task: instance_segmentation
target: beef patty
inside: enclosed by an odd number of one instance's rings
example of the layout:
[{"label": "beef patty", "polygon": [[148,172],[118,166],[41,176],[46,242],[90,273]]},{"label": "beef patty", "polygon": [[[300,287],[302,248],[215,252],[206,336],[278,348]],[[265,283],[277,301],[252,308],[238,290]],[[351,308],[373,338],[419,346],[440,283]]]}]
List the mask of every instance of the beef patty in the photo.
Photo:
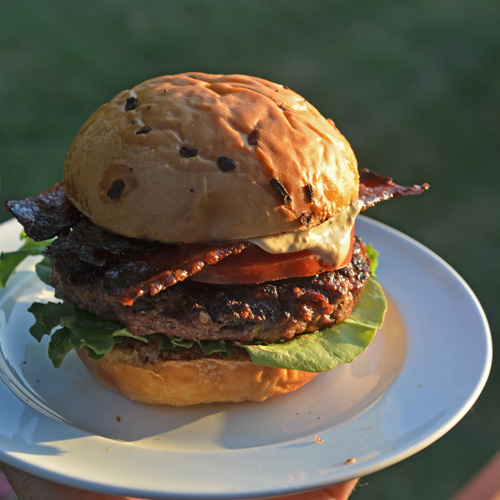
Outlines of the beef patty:
[{"label": "beef patty", "polygon": [[105,319],[118,320],[138,336],[162,333],[188,339],[208,340],[213,339],[233,340],[246,343],[258,338],[272,342],[281,339],[289,339],[300,333],[314,331],[342,321],[348,317],[354,304],[358,301],[369,277],[370,260],[360,239],[356,239],[351,263],[339,270],[303,278],[292,278],[252,285],[215,285],[186,280],[164,290],[156,295],[145,295],[139,298],[131,306],[124,306],[119,299],[121,291],[133,281],[134,266],[121,265],[118,273],[116,267],[108,264],[98,265],[84,261],[73,253],[59,253],[55,247],[50,250],[52,284],[62,298]]}]

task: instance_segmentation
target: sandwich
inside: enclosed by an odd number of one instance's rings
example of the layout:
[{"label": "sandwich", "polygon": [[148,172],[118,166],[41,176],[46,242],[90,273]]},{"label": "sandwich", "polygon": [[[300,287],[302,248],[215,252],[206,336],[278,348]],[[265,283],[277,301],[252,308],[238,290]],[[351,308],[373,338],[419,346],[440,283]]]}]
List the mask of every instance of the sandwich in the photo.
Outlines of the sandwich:
[{"label": "sandwich", "polygon": [[426,191],[428,184],[400,187],[392,179],[358,167],[352,148],[331,119],[324,118],[316,108],[286,86],[252,76],[185,73],[151,79],[122,92],[94,112],[76,135],[67,155],[61,183],[25,200],[6,202],[6,208],[21,223],[28,238],[26,245],[46,256],[38,267],[40,274],[55,290],[57,300],[30,306],[36,320],[30,332],[38,341],[49,335],[48,354],[56,368],[73,348],[90,372],[105,385],[131,399],[147,403],[179,406],[215,402],[261,401],[294,391],[318,375],[363,353],[383,321],[386,302],[379,284],[373,278],[377,252],[354,234],[357,214],[381,201]]}]

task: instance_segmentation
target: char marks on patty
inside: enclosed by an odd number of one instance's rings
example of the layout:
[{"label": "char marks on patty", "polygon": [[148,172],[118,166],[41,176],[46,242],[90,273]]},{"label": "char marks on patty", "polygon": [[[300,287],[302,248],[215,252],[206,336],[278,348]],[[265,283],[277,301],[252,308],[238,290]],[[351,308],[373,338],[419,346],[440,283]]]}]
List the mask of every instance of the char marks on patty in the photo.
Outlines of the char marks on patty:
[{"label": "char marks on patty", "polygon": [[114,264],[97,265],[83,261],[74,253],[59,253],[53,249],[49,252],[51,257],[53,286],[63,298],[106,319],[117,319],[137,335],[164,333],[183,338],[204,340],[219,339],[248,342],[258,339],[273,341],[290,338],[300,333],[314,331],[342,321],[349,315],[353,306],[360,298],[365,284],[369,277],[369,258],[360,239],[356,239],[352,262],[342,269],[306,278],[292,278],[253,285],[215,285],[185,280],[154,295],[145,295],[139,298],[130,306],[124,306],[120,299],[120,290],[139,278],[134,273],[141,272],[140,268],[124,264],[118,270]]}]

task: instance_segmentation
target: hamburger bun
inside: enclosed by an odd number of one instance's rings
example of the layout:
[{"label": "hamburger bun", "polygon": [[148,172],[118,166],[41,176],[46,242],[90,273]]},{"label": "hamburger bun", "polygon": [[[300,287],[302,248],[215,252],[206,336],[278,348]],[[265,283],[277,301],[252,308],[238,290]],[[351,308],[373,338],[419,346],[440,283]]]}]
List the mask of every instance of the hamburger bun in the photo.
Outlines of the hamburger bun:
[{"label": "hamburger bun", "polygon": [[[288,87],[250,76],[187,73],[151,79],[119,94],[95,111],[77,134],[68,152],[61,184],[26,200],[9,202],[8,207],[23,223],[27,235],[40,241],[54,238],[45,250],[51,266],[51,283],[63,304],[38,304],[32,309],[37,319],[36,339],[57,334],[57,342],[49,342],[49,356],[57,367],[67,352],[61,353],[58,345],[77,349],[79,358],[97,380],[130,399],[146,403],[180,406],[217,402],[261,401],[297,390],[321,372],[353,359],[345,354],[344,343],[365,346],[371,335],[360,341],[355,329],[345,328],[347,339],[327,330],[347,320],[369,281],[372,261],[368,247],[354,233],[355,217],[366,201],[359,198],[361,185],[372,202],[381,199],[380,190],[363,187],[352,148],[333,123]],[[369,317],[380,318],[386,302],[379,289],[369,296]],[[385,197],[393,195],[384,183]]]},{"label": "hamburger bun", "polygon": [[78,355],[91,374],[102,384],[132,400],[152,404],[165,404],[173,406],[184,406],[205,403],[224,402],[262,401],[291,392],[299,388],[315,377],[317,373],[255,365],[249,360],[239,359],[235,360],[204,358],[188,360],[173,360],[152,362],[144,362],[132,351],[116,347],[99,361],[91,359],[85,350],[77,350]]},{"label": "hamburger bun", "polygon": [[251,76],[188,73],[154,78],[122,92],[97,110],[82,127],[72,144],[66,160],[63,179],[67,195],[77,209],[98,226],[118,234],[134,238],[181,243],[246,239],[302,229],[322,223],[350,205],[358,196],[358,176],[357,163],[350,145],[330,120],[325,118],[301,96],[284,86]]}]

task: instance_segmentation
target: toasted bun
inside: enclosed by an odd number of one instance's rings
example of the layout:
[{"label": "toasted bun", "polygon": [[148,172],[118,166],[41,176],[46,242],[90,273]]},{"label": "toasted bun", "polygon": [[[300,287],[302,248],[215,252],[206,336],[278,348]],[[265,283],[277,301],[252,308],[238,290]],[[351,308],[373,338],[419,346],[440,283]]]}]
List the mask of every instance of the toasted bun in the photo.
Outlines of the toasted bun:
[{"label": "toasted bun", "polygon": [[213,75],[201,73],[187,73],[152,79],[120,93],[91,116],[76,136],[68,154],[64,171],[64,183],[68,196],[80,211],[99,226],[125,236],[169,242],[224,241],[269,235],[317,225],[344,209],[356,199],[358,192],[358,175],[356,159],[348,143],[331,121],[325,118],[303,98],[286,87],[258,78],[240,75]]},{"label": "toasted bun", "polygon": [[129,352],[120,350],[116,348],[98,362],[90,358],[85,350],[78,350],[78,355],[92,375],[99,381],[108,387],[132,400],[153,404],[163,404],[175,406],[184,406],[204,403],[225,402],[260,401],[291,392],[301,387],[317,375],[313,373],[254,365],[248,360],[227,360],[203,358],[186,361],[169,360],[152,363],[141,362]]}]

